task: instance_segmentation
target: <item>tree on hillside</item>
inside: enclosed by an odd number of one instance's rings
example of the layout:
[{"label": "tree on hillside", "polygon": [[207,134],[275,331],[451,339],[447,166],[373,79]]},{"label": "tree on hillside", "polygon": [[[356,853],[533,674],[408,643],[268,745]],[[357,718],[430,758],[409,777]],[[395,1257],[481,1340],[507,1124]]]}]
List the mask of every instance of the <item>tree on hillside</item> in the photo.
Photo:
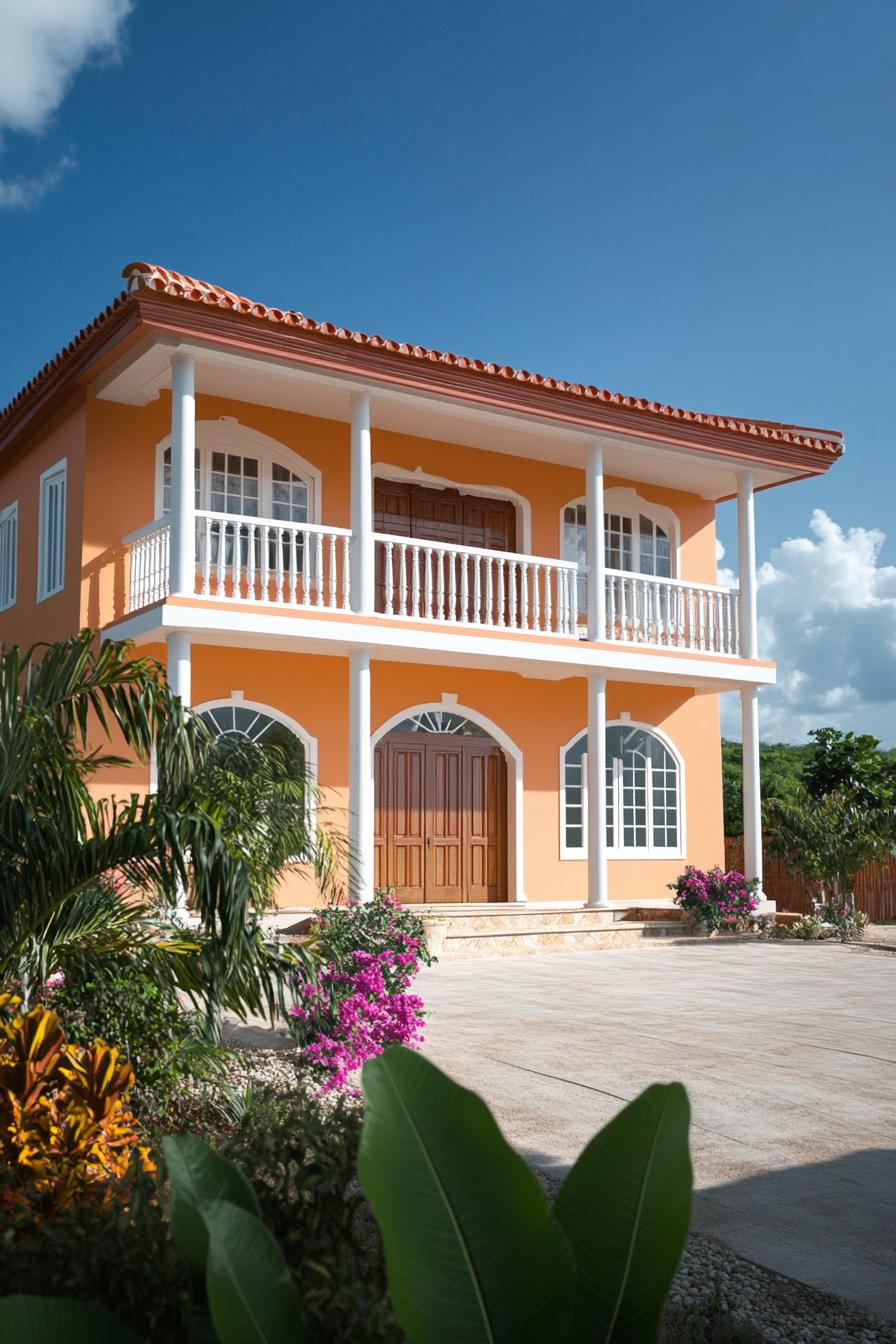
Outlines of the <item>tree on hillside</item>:
[{"label": "tree on hillside", "polygon": [[809,735],[813,740],[801,779],[810,798],[818,800],[833,794],[850,795],[858,804],[873,807],[888,805],[893,799],[896,788],[896,771],[891,760],[881,752],[879,740],[870,734],[856,734],[827,727],[814,730]]}]

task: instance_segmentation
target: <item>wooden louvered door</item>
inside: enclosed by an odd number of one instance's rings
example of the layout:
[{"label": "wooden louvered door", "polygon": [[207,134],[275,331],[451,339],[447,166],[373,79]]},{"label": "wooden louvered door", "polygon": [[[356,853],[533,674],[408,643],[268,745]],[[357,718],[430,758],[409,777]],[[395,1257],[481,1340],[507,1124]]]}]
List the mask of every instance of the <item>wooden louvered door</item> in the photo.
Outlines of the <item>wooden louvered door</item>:
[{"label": "wooden louvered door", "polygon": [[498,745],[488,739],[446,734],[395,732],[384,738],[375,751],[376,812],[376,882],[379,887],[392,886],[402,903],[482,902],[507,900],[506,760]]}]

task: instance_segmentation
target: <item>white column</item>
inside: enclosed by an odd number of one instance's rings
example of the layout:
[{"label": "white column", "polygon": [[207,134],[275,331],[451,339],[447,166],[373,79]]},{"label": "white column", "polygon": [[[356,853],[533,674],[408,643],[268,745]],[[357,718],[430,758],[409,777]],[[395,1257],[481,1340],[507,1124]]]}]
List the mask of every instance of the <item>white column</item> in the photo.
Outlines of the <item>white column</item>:
[{"label": "white column", "polygon": [[171,358],[172,398],[171,462],[170,567],[170,593],[192,596],[195,587],[195,362],[192,354],[178,351]]},{"label": "white column", "polygon": [[180,698],[185,707],[189,707],[191,703],[191,635],[184,631],[176,631],[167,634],[167,679],[171,691]]},{"label": "white column", "polygon": [[587,903],[589,907],[607,908],[609,903],[606,831],[606,675],[591,670],[588,674],[588,710],[586,768],[587,772],[588,896]]},{"label": "white column", "polygon": [[352,541],[351,604],[353,611],[361,614],[372,614],[374,609],[374,564],[371,433],[370,420],[370,396],[361,392],[352,394],[351,403],[351,519]]},{"label": "white column", "polygon": [[587,593],[588,597],[588,636],[590,640],[606,640],[606,602],[605,569],[603,447],[598,443],[590,443],[587,450],[586,473],[586,556],[588,567]]},{"label": "white column", "polygon": [[737,502],[739,585],[740,594],[741,656],[750,659],[758,659],[758,635],[755,529],[753,475],[749,472],[739,472]]},{"label": "white column", "polygon": [[754,686],[741,688],[742,726],[743,811],[745,874],[747,878],[758,878],[761,891],[763,876],[763,860],[759,747],[759,717],[758,688]]},{"label": "white column", "polygon": [[349,656],[350,671],[349,706],[349,891],[351,902],[365,902],[372,899],[374,892],[374,797],[373,752],[371,744],[371,663],[369,649],[356,649]]}]

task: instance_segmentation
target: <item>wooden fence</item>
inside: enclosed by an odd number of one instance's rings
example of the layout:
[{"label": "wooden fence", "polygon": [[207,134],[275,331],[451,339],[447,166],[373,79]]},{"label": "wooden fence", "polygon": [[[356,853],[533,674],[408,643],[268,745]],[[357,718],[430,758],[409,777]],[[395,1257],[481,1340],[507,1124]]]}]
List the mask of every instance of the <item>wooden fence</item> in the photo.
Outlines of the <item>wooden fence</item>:
[{"label": "wooden fence", "polygon": [[[896,859],[891,856],[885,864],[869,864],[857,874],[855,889],[856,907],[868,915],[873,923],[896,919]],[[782,860],[765,857],[763,888],[767,897],[776,901],[778,910],[810,913],[812,909],[812,898],[802,877],[790,872]],[[743,871],[743,843],[741,837],[727,837],[725,843],[726,867]]]}]

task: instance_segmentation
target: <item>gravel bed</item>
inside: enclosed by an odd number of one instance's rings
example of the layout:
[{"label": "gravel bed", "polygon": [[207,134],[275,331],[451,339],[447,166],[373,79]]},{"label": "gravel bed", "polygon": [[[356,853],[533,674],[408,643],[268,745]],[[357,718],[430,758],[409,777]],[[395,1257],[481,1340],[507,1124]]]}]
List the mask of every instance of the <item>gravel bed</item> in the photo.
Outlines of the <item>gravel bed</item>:
[{"label": "gravel bed", "polygon": [[720,1308],[754,1329],[762,1340],[791,1344],[851,1344],[855,1341],[866,1341],[870,1344],[896,1344],[896,1326],[872,1316],[860,1307],[763,1268],[741,1258],[723,1246],[699,1237],[690,1237],[669,1297],[670,1304],[697,1304],[715,1298]]}]

